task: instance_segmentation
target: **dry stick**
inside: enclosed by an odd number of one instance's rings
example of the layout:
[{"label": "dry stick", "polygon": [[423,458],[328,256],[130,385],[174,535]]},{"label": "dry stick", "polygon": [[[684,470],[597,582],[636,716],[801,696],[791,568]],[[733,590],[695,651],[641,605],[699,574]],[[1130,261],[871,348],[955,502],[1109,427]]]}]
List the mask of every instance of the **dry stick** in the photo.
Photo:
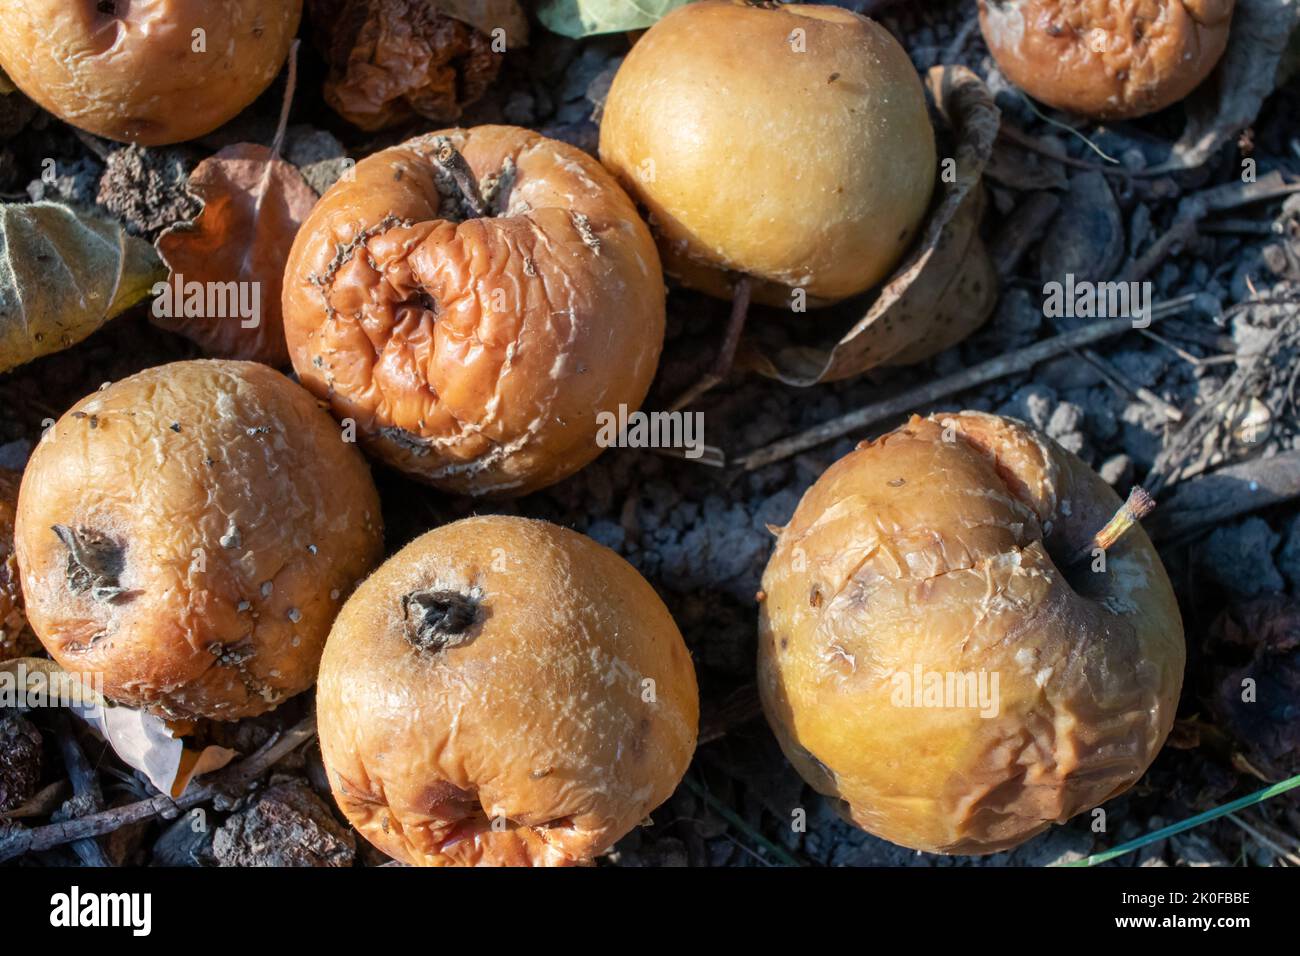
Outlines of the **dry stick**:
[{"label": "dry stick", "polygon": [[1213,213],[1253,203],[1282,197],[1300,191],[1300,183],[1289,183],[1278,170],[1250,183],[1233,182],[1201,191],[1182,200],[1175,215],[1175,220],[1166,232],[1156,239],[1143,255],[1133,261],[1120,277],[1120,281],[1136,281],[1142,279],[1166,258],[1174,248],[1191,240],[1197,235],[1199,221]]},{"label": "dry stick", "polygon": [[[1167,484],[1190,477],[1191,456],[1197,454],[1206,440],[1215,438],[1225,408],[1231,410],[1246,396],[1257,392],[1268,383],[1269,359],[1284,347],[1300,338],[1300,324],[1287,315],[1274,331],[1262,349],[1247,356],[1238,356],[1238,367],[1219,390],[1194,412],[1168,445],[1158,455],[1146,478],[1157,494]],[[1294,307],[1300,303],[1300,298],[1270,297],[1247,300],[1230,307],[1225,316],[1255,307],[1280,305]]]},{"label": "dry stick", "polygon": [[268,742],[243,761],[215,774],[211,782],[189,788],[177,799],[161,795],[73,820],[0,835],[0,862],[31,852],[46,850],[76,840],[98,836],[169,812],[188,810],[220,794],[243,789],[281,759],[313,737],[317,731],[314,714]]},{"label": "dry stick", "polygon": [[1227,814],[1227,819],[1240,828],[1260,844],[1272,852],[1278,857],[1284,859],[1294,866],[1300,866],[1300,858],[1255,827],[1240,818],[1235,814]]},{"label": "dry stick", "polygon": [[296,38],[292,41],[288,56],[288,74],[275,136],[271,147],[272,157],[279,158],[286,132],[289,114],[292,101],[296,89],[297,75],[297,57],[300,41]]},{"label": "dry stick", "polygon": [[[54,716],[55,728],[60,750],[75,797],[82,798],[95,813],[103,809],[103,798],[97,777],[76,738],[71,719],[66,712],[59,711]],[[84,865],[96,867],[109,867],[113,865],[94,838],[82,838],[73,842],[73,849]]]},{"label": "dry stick", "polygon": [[[1047,339],[1011,353],[996,357],[962,371],[859,409],[741,456],[736,462],[746,470],[751,470],[776,462],[880,421],[930,404],[940,399],[1009,375],[1027,371],[1043,361],[1131,330],[1131,324],[1111,319],[1097,322]],[[1186,295],[1152,307],[1150,319],[1154,322],[1182,310],[1194,300],[1194,296]]]},{"label": "dry stick", "polygon": [[482,218],[486,213],[486,208],[481,197],[481,193],[472,171],[464,157],[446,137],[440,137],[434,157],[434,162],[451,176],[473,217]]},{"label": "dry stick", "polygon": [[1083,360],[1089,364],[1109,383],[1114,387],[1135,396],[1155,409],[1171,422],[1181,422],[1184,416],[1180,410],[1144,386],[1134,386],[1124,381],[1123,377],[1116,371],[1113,365],[1092,349],[1083,349],[1076,352]]},{"label": "dry stick", "polygon": [[752,279],[747,275],[739,275],[733,288],[732,307],[723,343],[712,369],[698,380],[670,406],[669,411],[678,411],[688,406],[725,379],[731,370],[748,314],[752,290]]}]

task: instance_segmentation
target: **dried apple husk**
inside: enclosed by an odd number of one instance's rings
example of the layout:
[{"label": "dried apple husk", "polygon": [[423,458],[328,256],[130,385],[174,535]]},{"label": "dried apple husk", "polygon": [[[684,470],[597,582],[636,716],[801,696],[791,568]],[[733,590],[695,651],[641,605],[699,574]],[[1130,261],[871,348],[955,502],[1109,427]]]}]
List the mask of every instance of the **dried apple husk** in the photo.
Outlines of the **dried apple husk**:
[{"label": "dried apple husk", "polygon": [[516,0],[439,0],[433,3],[414,0],[308,0],[315,41],[330,67],[324,90],[326,102],[345,119],[367,131],[375,131],[418,116],[440,123],[458,120],[466,106],[479,99],[496,78],[502,55],[493,50],[493,31],[499,29],[508,49],[527,43],[527,20]]},{"label": "dried apple husk", "polygon": [[936,198],[915,246],[881,289],[818,312],[818,323],[801,322],[798,330],[850,328],[836,340],[798,341],[790,324],[750,323],[756,331],[743,353],[743,365],[787,384],[805,386],[852,377],[877,366],[908,364],[924,360],[963,339],[987,320],[997,300],[997,275],[979,234],[984,201],[981,179],[996,139],[1001,116],[988,89],[975,73],[962,66],[936,66],[927,73],[926,86],[942,122],[937,131],[941,156],[956,159],[954,182],[945,182],[941,165]]}]

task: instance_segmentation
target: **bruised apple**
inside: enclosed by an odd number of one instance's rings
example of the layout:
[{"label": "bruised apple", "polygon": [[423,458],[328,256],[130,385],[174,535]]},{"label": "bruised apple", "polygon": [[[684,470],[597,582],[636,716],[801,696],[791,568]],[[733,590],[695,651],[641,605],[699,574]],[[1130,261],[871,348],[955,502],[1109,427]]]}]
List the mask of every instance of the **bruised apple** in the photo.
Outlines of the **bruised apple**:
[{"label": "bruised apple", "polygon": [[1208,77],[1226,49],[1235,0],[1128,0],[1100,3],[1093,0],[980,0],[979,11],[982,34],[1002,73],[1037,100],[1063,110],[1098,119],[1129,119],[1155,112],[1184,98]]},{"label": "bruised apple", "polygon": [[600,413],[639,408],[656,370],[664,333],[664,287],[654,243],[631,202],[606,170],[578,149],[514,126],[486,126],[427,134],[366,158],[325,193],[297,235],[284,277],[283,312],[290,357],[304,385],[323,398],[377,458],[439,488],[472,495],[520,495],[558,481],[597,457]]},{"label": "bruised apple", "polygon": [[1144,773],[1170,732],[1179,695],[1185,654],[1181,619],[1166,572],[1136,517],[1140,488],[1125,505],[1105,482],[1073,454],[1018,421],[972,412],[912,421],[836,462],[809,489],[779,538],[762,580],[758,682],[765,712],[787,756],[803,777],[860,827],[895,843],[930,852],[978,854],[1007,849],[1126,790]]},{"label": "bruised apple", "polygon": [[106,697],[168,717],[232,720],[261,713],[313,685],[328,629],[348,593],[381,557],[382,537],[378,496],[359,450],[343,441],[338,426],[307,391],[267,366],[245,362],[196,360],[155,367],[103,388],[78,402],[44,434],[23,474],[15,538],[28,619],[47,650],[68,671],[102,673]]},{"label": "bruised apple", "polygon": [[326,645],[317,696],[320,744],[331,787],[342,812],[367,839],[397,860],[420,865],[568,865],[588,862],[637,825],[675,790],[691,759],[697,735],[698,702],[695,672],[680,633],[654,590],[626,561],[583,535],[540,521],[511,517],[472,517],[437,529],[411,542],[363,583],[340,613]]},{"label": "bruised apple", "polygon": [[21,473],[0,467],[0,662],[13,658],[27,656],[40,646],[27,624],[24,612],[18,566],[13,546],[14,528]]},{"label": "bruised apple", "polygon": [[149,146],[179,142],[204,135],[240,113],[273,81],[285,59],[301,15],[301,0],[37,0],[0,0],[0,66],[25,94],[64,121],[102,137]]}]

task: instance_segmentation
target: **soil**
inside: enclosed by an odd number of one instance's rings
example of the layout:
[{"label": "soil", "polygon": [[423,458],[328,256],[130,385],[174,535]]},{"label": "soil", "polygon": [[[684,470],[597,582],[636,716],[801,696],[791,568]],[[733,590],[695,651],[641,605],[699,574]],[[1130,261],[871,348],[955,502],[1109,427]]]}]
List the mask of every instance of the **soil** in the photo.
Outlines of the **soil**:
[{"label": "soil", "polygon": [[[1161,550],[1181,600],[1190,654],[1179,726],[1147,777],[1096,815],[1084,815],[1008,853],[981,858],[937,857],[892,846],[844,823],[786,764],[762,718],[735,721],[699,749],[686,783],[654,816],[654,826],[637,829],[600,861],[603,865],[1041,865],[1083,858],[1261,787],[1265,758],[1272,773],[1296,772],[1294,700],[1300,663],[1300,506],[1292,501],[1182,537]],[[731,458],[898,392],[1071,328],[1043,315],[1042,283],[1069,271],[1100,279],[1119,274],[1168,229],[1188,194],[1235,179],[1247,152],[1265,169],[1300,175],[1300,85],[1295,80],[1268,99],[1251,133],[1194,170],[1150,175],[1182,128],[1179,108],[1127,124],[1080,124],[1078,135],[1044,119],[999,75],[971,20],[973,3],[937,2],[887,7],[877,14],[923,70],[940,62],[966,64],[993,89],[1004,119],[1066,159],[1008,147],[1021,172],[988,179],[987,232],[1038,191],[1057,195],[1061,207],[1004,282],[994,317],[969,339],[919,366],[879,370],[843,383],[800,389],[738,374],[701,400],[706,440]],[[1257,352],[1300,320],[1300,201],[1293,196],[1236,209],[1173,250],[1150,275],[1156,303],[1192,294],[1193,306],[1145,334],[1130,331],[1097,347],[1103,368],[1070,353],[915,413],[971,408],[1031,421],[1097,469],[1122,494],[1147,479],[1197,409],[1213,401]],[[783,524],[812,480],[857,442],[900,424],[896,418],[757,470],[718,468],[649,451],[613,449],[571,479],[519,501],[492,504],[448,497],[376,465],[390,553],[437,524],[486,510],[544,518],[584,532],[628,558],[664,596],[695,658],[706,716],[754,681],[756,590],[773,541],[768,526]],[[271,142],[283,92],[281,79],[244,114],[201,142],[165,149],[128,148],[75,133],[46,114],[9,102],[0,112],[0,160],[0,192],[9,200],[57,199],[98,209],[147,239],[194,212],[184,180],[198,159],[231,142]],[[149,824],[112,846],[123,863],[361,865],[385,862],[341,825],[312,750],[276,767],[277,782],[216,807],[206,829],[185,828],[189,817]],[[98,385],[156,364],[199,355],[189,341],[154,328],[139,307],[72,348],[0,376],[0,466],[19,467],[44,426]],[[497,82],[459,121],[521,123],[594,152],[601,101],[629,41],[624,34],[570,41],[536,27],[530,48],[509,54]],[[419,120],[377,135],[361,132],[331,113],[317,94],[327,68],[305,43],[285,152],[319,192],[354,159],[435,127]],[[1269,410],[1268,426],[1250,442],[1232,441],[1230,420],[1180,462],[1187,473],[1300,449],[1292,371],[1298,358],[1291,347],[1269,357],[1272,369],[1250,394]],[[663,408],[708,369],[721,342],[729,305],[672,287],[664,361],[646,408]],[[1226,819],[1148,846],[1110,866],[1276,865],[1279,853]],[[1223,695],[1236,692],[1242,662],[1266,658],[1271,681],[1292,689],[1292,702],[1247,725],[1217,719]],[[219,732],[247,750],[300,716],[306,704],[294,702],[273,714]],[[1284,795],[1246,815],[1273,833],[1300,833],[1300,800]],[[84,741],[107,789],[148,790],[98,742]],[[24,864],[77,862],[70,847],[23,857]],[[1273,603],[1267,626],[1238,607],[1263,598]],[[1283,304],[1229,311],[1259,293]],[[45,784],[59,777],[57,750],[44,769]],[[1126,176],[1107,168],[1095,150],[1117,159]],[[47,156],[59,172],[51,183],[40,178]],[[780,321],[756,308],[750,322]]]}]

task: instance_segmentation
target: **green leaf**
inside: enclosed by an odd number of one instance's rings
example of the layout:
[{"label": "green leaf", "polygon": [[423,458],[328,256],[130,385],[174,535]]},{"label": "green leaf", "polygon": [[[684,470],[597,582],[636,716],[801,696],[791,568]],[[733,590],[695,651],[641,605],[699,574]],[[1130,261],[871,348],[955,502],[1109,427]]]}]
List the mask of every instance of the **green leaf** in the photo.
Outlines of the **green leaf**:
[{"label": "green leaf", "polygon": [[155,282],[166,279],[167,271],[148,242],[127,235],[118,224],[78,214],[63,204],[45,202],[32,204],[0,204],[0,373],[83,340],[110,319],[147,296]]},{"label": "green leaf", "polygon": [[651,26],[670,11],[685,4],[689,0],[542,0],[537,9],[538,18],[550,31],[576,39],[591,35],[641,29]]}]

